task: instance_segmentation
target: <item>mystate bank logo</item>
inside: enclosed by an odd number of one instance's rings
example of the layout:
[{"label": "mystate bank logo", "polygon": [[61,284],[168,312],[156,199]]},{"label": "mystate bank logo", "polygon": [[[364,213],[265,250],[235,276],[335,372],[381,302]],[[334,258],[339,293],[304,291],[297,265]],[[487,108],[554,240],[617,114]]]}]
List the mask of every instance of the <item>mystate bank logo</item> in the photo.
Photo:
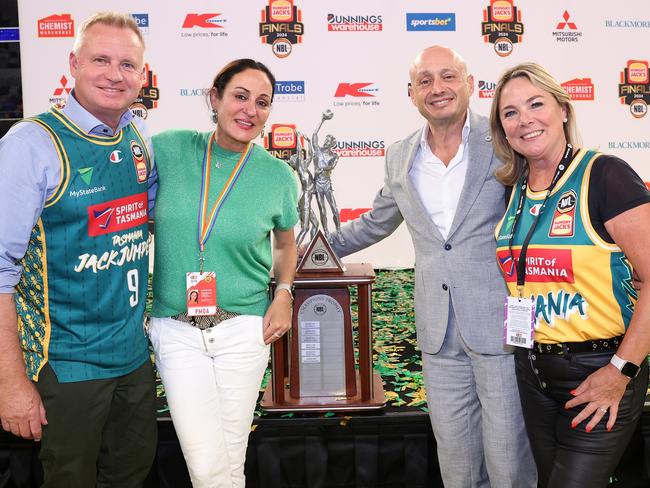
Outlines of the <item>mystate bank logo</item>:
[{"label": "mystate bank logo", "polygon": [[524,31],[524,26],[521,20],[521,12],[514,4],[514,0],[490,0],[490,4],[483,12],[483,21],[481,25],[484,42],[493,44],[495,52],[502,57],[509,56],[512,52],[516,43],[522,43]]},{"label": "mystate bank logo", "polygon": [[146,77],[145,82],[142,87],[137,98],[130,108],[133,113],[143,119],[147,118],[149,110],[154,109],[158,107],[159,94],[159,90],[157,81],[157,77],[147,64],[145,65]]},{"label": "mystate bank logo", "polygon": [[289,56],[293,49],[293,45],[301,43],[304,32],[304,27],[301,10],[296,7],[293,0],[269,0],[269,5],[265,7],[261,14],[261,21],[259,25],[259,35],[263,43],[271,45],[273,53],[279,58],[285,58]]},{"label": "mystate bank logo", "polygon": [[644,60],[628,60],[626,66],[620,74],[619,97],[622,104],[629,105],[630,112],[634,118],[642,118],[647,114],[648,108],[648,103],[650,103],[650,82],[648,61]]},{"label": "mystate bank logo", "polygon": [[273,124],[270,131],[264,139],[264,146],[270,154],[277,158],[287,161],[293,155],[297,153],[297,143],[296,128],[295,124]]}]

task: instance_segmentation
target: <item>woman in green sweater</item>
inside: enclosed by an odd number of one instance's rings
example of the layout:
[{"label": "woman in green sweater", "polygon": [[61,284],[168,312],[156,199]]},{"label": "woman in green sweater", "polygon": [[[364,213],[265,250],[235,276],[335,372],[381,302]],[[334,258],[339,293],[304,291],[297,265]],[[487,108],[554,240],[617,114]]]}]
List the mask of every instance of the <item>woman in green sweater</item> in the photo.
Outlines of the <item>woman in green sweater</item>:
[{"label": "woman in green sweater", "polygon": [[[296,251],[293,228],[297,221],[297,183],[289,167],[252,142],[262,131],[271,109],[275,80],[266,66],[251,59],[240,59],[227,64],[215,77],[210,94],[216,130],[208,133],[186,130],[171,130],[153,137],[159,180],[155,219],[155,238],[154,299],[150,335],[156,356],[156,364],[165,388],[170,411],[194,487],[245,487],[244,465],[247,442],[260,383],[268,361],[270,343],[279,338],[291,327],[292,296],[291,289],[295,271]],[[268,287],[271,265],[278,283],[274,299],[269,301]]]}]

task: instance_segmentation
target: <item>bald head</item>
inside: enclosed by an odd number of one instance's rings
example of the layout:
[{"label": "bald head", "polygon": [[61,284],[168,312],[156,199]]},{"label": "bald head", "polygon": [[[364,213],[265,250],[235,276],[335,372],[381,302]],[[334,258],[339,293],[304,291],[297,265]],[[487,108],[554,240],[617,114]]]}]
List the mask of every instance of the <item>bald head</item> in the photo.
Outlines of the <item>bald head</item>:
[{"label": "bald head", "polygon": [[453,50],[443,46],[432,46],[419,53],[412,63],[410,70],[411,85],[409,91],[413,103],[432,128],[438,126],[463,125],[469,105],[470,96],[473,92],[473,77],[468,74],[465,62],[461,56]]},{"label": "bald head", "polygon": [[467,77],[467,66],[463,58],[457,52],[450,48],[438,45],[434,45],[422,50],[414,59],[409,70],[410,79],[412,83],[418,73],[432,65],[438,65],[442,64],[457,69],[463,76]]}]

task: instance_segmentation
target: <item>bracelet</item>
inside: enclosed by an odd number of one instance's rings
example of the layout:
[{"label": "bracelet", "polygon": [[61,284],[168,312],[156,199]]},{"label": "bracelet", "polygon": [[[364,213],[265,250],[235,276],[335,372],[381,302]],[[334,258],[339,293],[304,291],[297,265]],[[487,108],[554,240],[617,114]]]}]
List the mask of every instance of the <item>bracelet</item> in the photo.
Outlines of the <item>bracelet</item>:
[{"label": "bracelet", "polygon": [[287,283],[280,283],[276,285],[275,294],[276,295],[279,290],[285,290],[289,295],[290,299],[290,303],[292,304],[294,300],[293,289],[293,285],[291,285]]}]

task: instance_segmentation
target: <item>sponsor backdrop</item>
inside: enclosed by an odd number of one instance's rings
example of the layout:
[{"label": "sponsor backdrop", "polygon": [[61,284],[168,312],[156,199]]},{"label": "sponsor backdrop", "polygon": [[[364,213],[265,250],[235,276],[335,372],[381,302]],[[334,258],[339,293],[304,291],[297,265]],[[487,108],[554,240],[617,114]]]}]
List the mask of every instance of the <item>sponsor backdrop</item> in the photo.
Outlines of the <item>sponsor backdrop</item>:
[{"label": "sponsor backdrop", "polygon": [[[564,85],[575,101],[583,143],[627,159],[646,181],[650,180],[650,117],[647,113],[650,100],[649,60],[650,4],[647,0],[629,0],[621,10],[608,2],[514,0],[428,1],[354,0],[315,0],[178,1],[114,0],[109,7],[130,13],[137,19],[147,44],[147,83],[132,109],[147,120],[152,133],[179,126],[209,131],[211,124],[205,96],[215,72],[229,60],[249,56],[267,64],[278,78],[275,103],[262,141],[278,157],[288,158],[295,150],[294,127],[310,137],[326,109],[332,110],[334,118],[324,123],[320,141],[326,133],[337,137],[340,160],[332,178],[343,222],[367,210],[383,180],[383,157],[387,147],[424,124],[407,96],[408,70],[411,61],[420,49],[435,43],[451,46],[464,55],[476,83],[471,103],[474,110],[487,116],[496,80],[502,71],[518,62],[532,60],[545,65]],[[76,27],[88,15],[107,6],[101,2],[19,0],[24,106],[26,117],[47,109],[50,104],[63,102],[75,83],[68,71],[68,56]],[[372,262],[375,267],[411,267],[414,260],[409,235],[404,226],[382,243],[347,260]]]}]

